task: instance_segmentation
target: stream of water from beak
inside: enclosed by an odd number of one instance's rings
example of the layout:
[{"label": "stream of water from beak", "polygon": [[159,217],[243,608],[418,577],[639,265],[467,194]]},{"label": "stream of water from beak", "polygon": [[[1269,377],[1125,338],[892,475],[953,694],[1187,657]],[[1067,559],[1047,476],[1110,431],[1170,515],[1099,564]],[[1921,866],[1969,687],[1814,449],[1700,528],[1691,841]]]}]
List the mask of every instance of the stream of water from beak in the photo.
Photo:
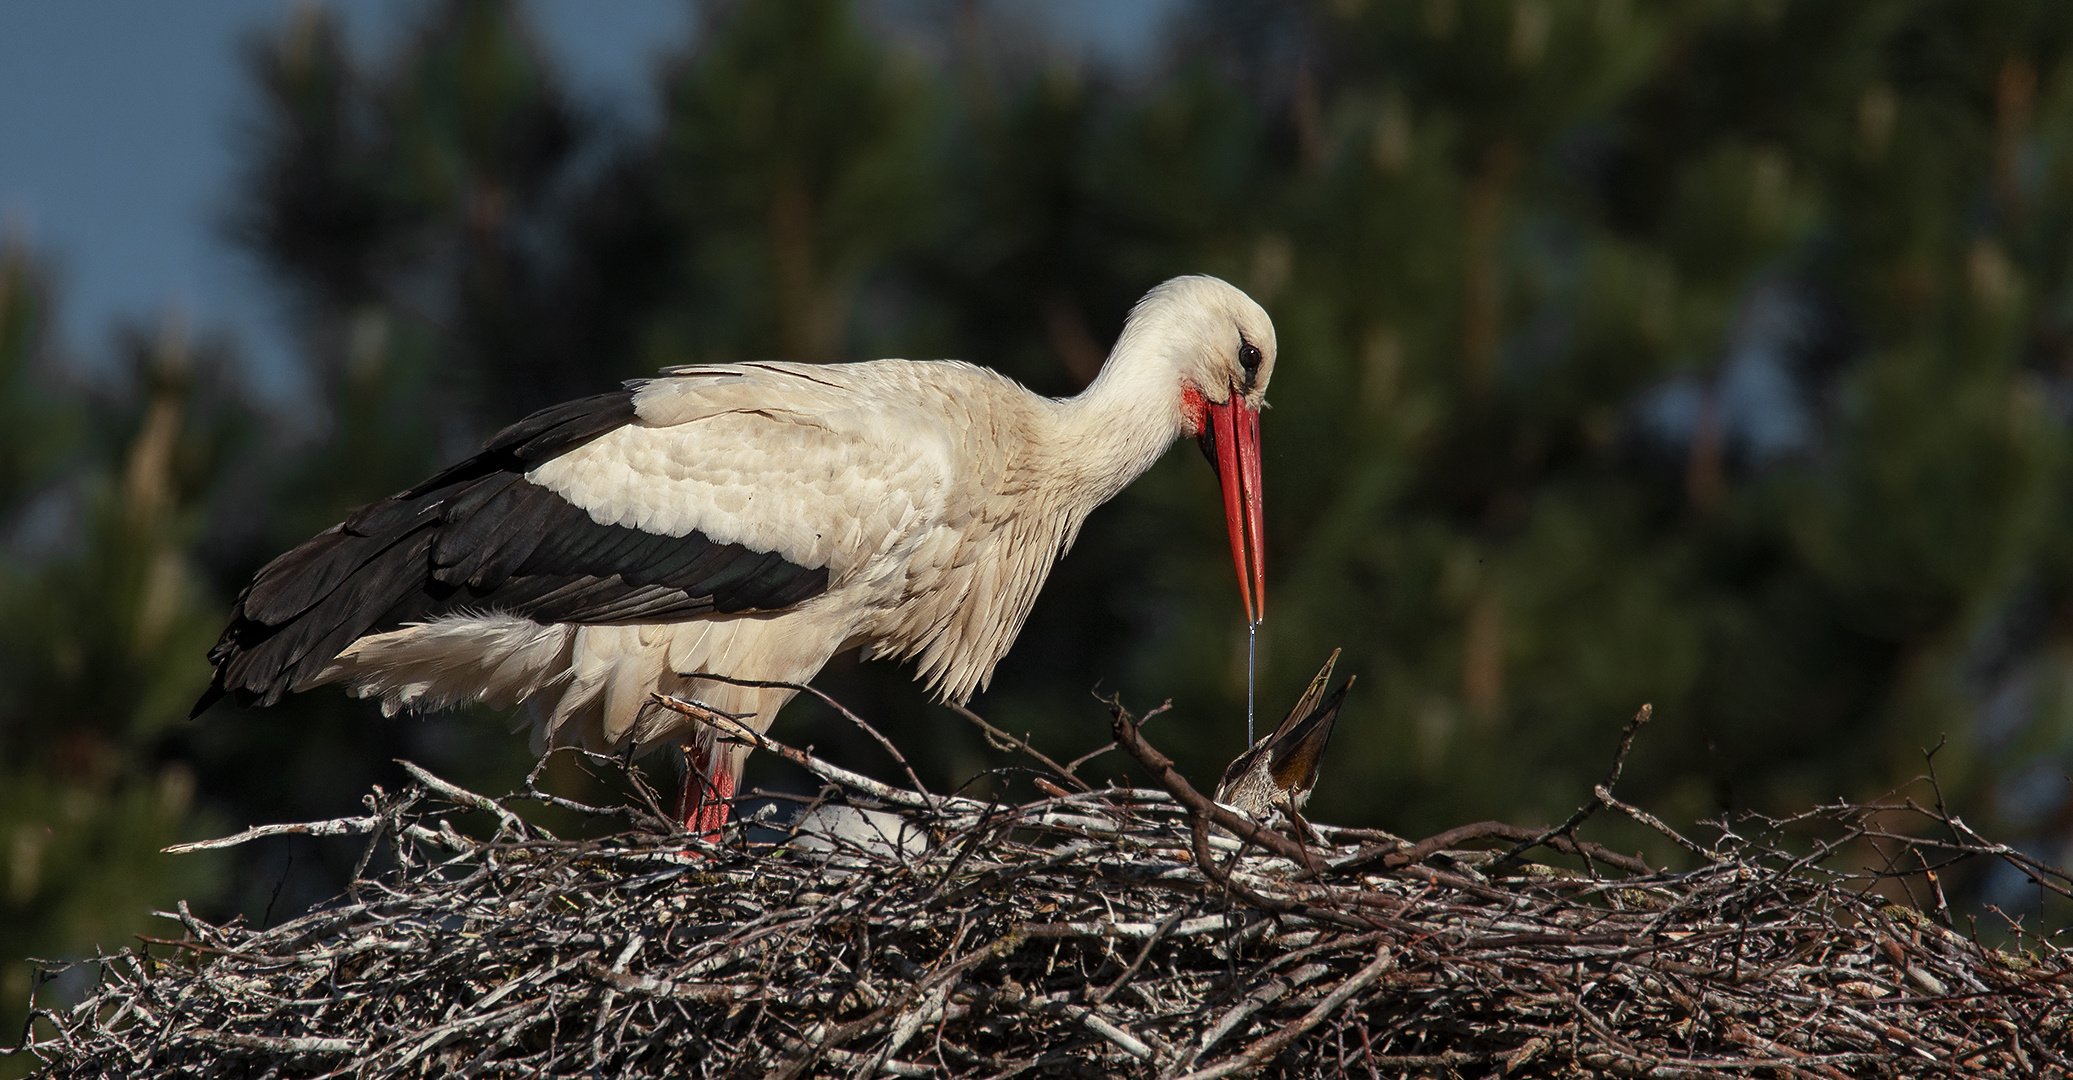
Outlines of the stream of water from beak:
[{"label": "stream of water from beak", "polygon": [[1253,621],[1248,624],[1247,680],[1247,728],[1246,747],[1252,747],[1254,740],[1254,717],[1257,621]]}]

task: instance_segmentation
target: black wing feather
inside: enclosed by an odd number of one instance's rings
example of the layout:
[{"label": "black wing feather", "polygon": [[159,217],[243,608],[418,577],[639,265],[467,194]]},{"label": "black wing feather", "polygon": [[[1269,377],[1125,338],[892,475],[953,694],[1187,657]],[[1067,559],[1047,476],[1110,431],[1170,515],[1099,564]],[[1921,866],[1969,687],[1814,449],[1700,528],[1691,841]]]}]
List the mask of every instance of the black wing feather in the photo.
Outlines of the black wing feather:
[{"label": "black wing feather", "polygon": [[[487,590],[497,588],[529,557],[540,541],[541,530],[529,526],[543,515],[538,503],[544,499],[559,499],[552,492],[520,482],[516,475],[508,474],[510,482],[499,485],[493,496],[467,507],[457,505],[448,513],[449,524],[440,531],[432,549],[433,577],[444,584]],[[486,480],[480,486],[488,489],[492,483]]]},{"label": "black wing feather", "polygon": [[530,469],[634,420],[631,388],[560,405],[530,416],[493,437],[481,452],[411,489],[348,514],[345,521],[275,560],[259,572],[234,607],[229,624],[209,656],[216,675],[193,711],[197,715],[222,696],[268,705],[317,676],[340,652],[361,637],[456,612],[504,612],[546,624],[675,621],[708,614],[782,610],[826,591],[829,572],[698,534],[674,537],[594,521],[586,511],[522,477]]}]

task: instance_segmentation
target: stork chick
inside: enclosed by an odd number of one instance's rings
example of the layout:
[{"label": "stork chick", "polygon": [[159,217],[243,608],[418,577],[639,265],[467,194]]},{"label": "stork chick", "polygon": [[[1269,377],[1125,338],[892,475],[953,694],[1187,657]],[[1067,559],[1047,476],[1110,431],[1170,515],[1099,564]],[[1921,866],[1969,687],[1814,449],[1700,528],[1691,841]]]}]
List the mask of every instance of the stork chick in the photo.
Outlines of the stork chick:
[{"label": "stork chick", "polygon": [[1258,415],[1276,358],[1275,330],[1266,313],[1239,289],[1199,275],[1164,282],[1135,305],[1099,377],[1072,399],[1044,398],[991,371],[956,361],[694,365],[531,415],[493,437],[479,453],[400,494],[348,513],[344,521],[266,565],[241,595],[210,658],[216,673],[193,713],[226,696],[249,706],[331,682],[385,710],[526,705],[535,753],[568,744],[606,753],[684,745],[689,766],[679,809],[688,828],[713,836],[723,823],[748,749],[719,743],[710,729],[651,702],[657,692],[695,701],[765,730],[794,691],[707,679],[806,683],[839,651],[916,661],[918,675],[939,698],[961,704],[985,685],[1022,626],[1053,563],[1072,543],[1089,513],[1147,470],[1180,436],[1196,436],[1217,468],[1246,617],[1257,622],[1264,603]]},{"label": "stork chick", "polygon": [[1335,726],[1336,716],[1355,679],[1351,678],[1328,696],[1325,692],[1341,650],[1335,649],[1277,729],[1251,746],[1228,766],[1216,791],[1216,800],[1263,821],[1277,808],[1295,816],[1307,801],[1317,782],[1324,750]]}]

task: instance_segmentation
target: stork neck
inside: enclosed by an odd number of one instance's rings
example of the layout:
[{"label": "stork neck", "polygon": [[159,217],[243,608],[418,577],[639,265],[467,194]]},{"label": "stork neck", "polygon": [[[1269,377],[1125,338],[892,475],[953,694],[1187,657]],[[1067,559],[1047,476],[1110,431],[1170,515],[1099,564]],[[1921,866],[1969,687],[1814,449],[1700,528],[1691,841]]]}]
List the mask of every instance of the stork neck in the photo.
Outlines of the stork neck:
[{"label": "stork neck", "polygon": [[1063,469],[1073,480],[1073,486],[1087,498],[1087,510],[1114,496],[1156,462],[1182,432],[1178,409],[1177,378],[1153,365],[1132,364],[1119,354],[1106,364],[1095,380],[1079,396],[1061,401],[1059,443]]}]

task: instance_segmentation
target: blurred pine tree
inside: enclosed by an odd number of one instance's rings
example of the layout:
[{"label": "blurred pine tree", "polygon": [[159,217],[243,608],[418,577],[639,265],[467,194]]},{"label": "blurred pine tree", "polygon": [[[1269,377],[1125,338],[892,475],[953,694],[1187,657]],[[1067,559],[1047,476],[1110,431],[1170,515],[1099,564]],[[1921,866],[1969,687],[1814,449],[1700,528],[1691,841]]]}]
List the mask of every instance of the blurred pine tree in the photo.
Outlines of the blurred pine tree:
[{"label": "blurred pine tree", "polygon": [[933,136],[940,89],[914,61],[901,62],[863,32],[845,0],[714,5],[695,49],[673,63],[662,81],[667,109],[654,182],[685,253],[672,294],[650,331],[646,358],[657,365],[767,357],[815,363],[853,357],[859,327],[885,326],[887,312],[859,311],[860,289],[927,234],[941,193]]},{"label": "blurred pine tree", "polygon": [[185,717],[187,698],[207,680],[199,655],[215,634],[216,606],[190,557],[205,505],[240,417],[211,379],[221,360],[194,356],[176,321],[156,338],[133,341],[132,394],[90,403],[58,379],[50,355],[51,293],[28,250],[11,241],[0,248],[0,452],[9,470],[0,501],[0,789],[0,1023],[20,1027],[34,976],[30,956],[54,958],[123,947],[155,925],[149,913],[183,899],[211,903],[220,860],[177,861],[160,856],[158,848],[213,826],[194,817],[195,776],[188,764],[159,752],[166,731]]}]

